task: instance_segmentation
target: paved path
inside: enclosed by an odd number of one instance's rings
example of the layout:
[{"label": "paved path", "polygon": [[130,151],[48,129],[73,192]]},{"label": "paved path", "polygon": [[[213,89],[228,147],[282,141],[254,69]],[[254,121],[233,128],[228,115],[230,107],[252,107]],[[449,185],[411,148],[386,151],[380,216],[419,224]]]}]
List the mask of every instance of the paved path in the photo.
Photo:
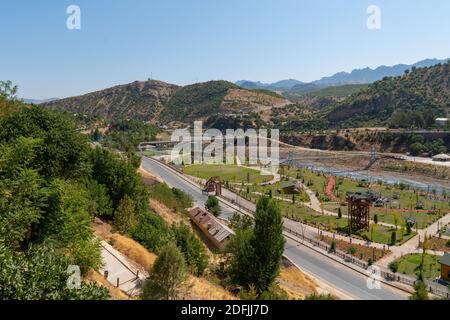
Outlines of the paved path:
[{"label": "paved path", "polygon": [[[143,281],[147,278],[148,274],[140,267],[134,264],[119,252],[106,242],[102,240],[101,245],[101,254],[104,265],[102,267],[99,271],[101,275],[104,275],[105,271],[108,271],[108,275],[107,279],[112,285],[117,286],[117,281],[119,281],[119,288],[131,296],[138,296],[140,292],[140,288]],[[139,277],[136,276],[139,272]]]}]

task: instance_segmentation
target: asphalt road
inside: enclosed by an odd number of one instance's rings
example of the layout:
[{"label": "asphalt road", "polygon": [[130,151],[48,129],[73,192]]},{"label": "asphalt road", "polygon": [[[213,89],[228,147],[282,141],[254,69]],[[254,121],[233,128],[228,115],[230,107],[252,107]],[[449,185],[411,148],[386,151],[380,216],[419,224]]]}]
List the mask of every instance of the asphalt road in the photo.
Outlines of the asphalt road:
[{"label": "asphalt road", "polygon": [[[381,285],[381,289],[369,289],[367,285],[367,277],[327,257],[292,240],[287,239],[285,254],[304,271],[310,274],[320,281],[341,292],[346,296],[352,299],[361,300],[396,300],[407,299],[408,294],[404,292],[383,284]],[[145,170],[159,177],[172,187],[178,188],[191,195],[196,205],[203,207],[208,196],[202,194],[201,190],[191,184],[163,165],[152,159],[143,157],[142,165]],[[236,211],[221,203],[222,209],[222,217],[226,218],[232,215]]]}]

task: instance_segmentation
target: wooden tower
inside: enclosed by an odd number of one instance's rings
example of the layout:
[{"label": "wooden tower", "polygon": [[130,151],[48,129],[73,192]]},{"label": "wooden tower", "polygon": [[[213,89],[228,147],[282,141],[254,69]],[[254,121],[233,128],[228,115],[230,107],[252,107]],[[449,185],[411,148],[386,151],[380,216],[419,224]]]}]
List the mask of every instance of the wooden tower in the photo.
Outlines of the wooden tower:
[{"label": "wooden tower", "polygon": [[350,232],[355,232],[363,230],[369,231],[370,219],[370,213],[371,201],[369,197],[361,193],[347,193],[348,211],[348,223]]}]

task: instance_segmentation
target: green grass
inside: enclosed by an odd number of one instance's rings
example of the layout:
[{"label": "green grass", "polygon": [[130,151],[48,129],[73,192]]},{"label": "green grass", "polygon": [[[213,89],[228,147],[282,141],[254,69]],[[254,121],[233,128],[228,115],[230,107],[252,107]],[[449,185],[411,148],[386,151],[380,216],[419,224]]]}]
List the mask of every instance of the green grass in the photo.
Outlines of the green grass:
[{"label": "green grass", "polygon": [[269,181],[273,179],[273,175],[261,175],[258,170],[250,169],[245,167],[241,167],[234,165],[205,165],[192,165],[184,167],[184,174],[191,175],[200,178],[204,179],[208,179],[215,176],[219,176],[223,181],[227,181],[237,183],[247,182],[252,183],[260,183]]},{"label": "green grass", "polygon": [[[398,264],[398,269],[397,273],[413,276],[417,276],[422,257],[422,254],[408,254],[396,260]],[[440,266],[439,261],[440,257],[433,255],[426,254],[425,258],[424,269],[424,278],[435,278],[440,276]]]},{"label": "green grass", "polygon": [[[323,215],[299,204],[294,205],[281,201],[280,206],[282,213],[285,217],[311,225],[315,226],[319,224],[331,232],[339,232],[347,234],[348,232],[348,218],[342,218],[340,219],[336,216],[331,216]],[[381,244],[391,244],[391,235],[395,228],[391,228],[384,226],[378,225],[372,240],[371,237],[370,232],[366,231],[353,235],[355,236]],[[407,235],[405,231],[398,227],[397,234],[397,240],[396,245],[401,245],[416,235],[415,231],[408,235]]]},{"label": "green grass", "polygon": [[149,188],[150,197],[157,200],[176,212],[185,213],[187,208],[192,207],[193,203],[191,198],[189,195],[178,189],[171,189],[167,184],[163,183],[158,184],[154,185]]},{"label": "green grass", "polygon": [[[423,229],[427,227],[432,224],[443,216],[442,214],[431,214],[423,212],[402,212],[394,210],[395,209],[386,211],[382,209],[378,208],[371,208],[371,219],[373,220],[375,215],[379,216],[378,217],[378,222],[381,222],[390,224],[395,225],[395,220],[394,218],[395,214],[398,214],[400,218],[398,222],[398,227],[406,226],[406,218],[414,218],[418,225],[418,229]],[[347,206],[341,206],[338,204],[325,204],[324,207],[325,210],[333,212],[338,213],[339,206],[343,215],[347,215],[348,211]]]}]

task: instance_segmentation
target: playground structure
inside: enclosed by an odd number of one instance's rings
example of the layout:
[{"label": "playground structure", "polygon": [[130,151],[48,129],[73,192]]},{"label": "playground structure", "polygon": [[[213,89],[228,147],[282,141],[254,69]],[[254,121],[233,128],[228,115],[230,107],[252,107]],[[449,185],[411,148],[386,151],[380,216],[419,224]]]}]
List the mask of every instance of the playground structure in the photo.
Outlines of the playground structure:
[{"label": "playground structure", "polygon": [[206,193],[210,193],[214,192],[216,196],[221,196],[222,194],[222,183],[220,177],[216,177],[211,177],[206,183],[205,189],[203,191]]},{"label": "playground structure", "polygon": [[355,232],[363,230],[369,231],[370,219],[370,209],[372,202],[369,196],[361,193],[347,193],[348,211],[348,220],[349,232]]}]

